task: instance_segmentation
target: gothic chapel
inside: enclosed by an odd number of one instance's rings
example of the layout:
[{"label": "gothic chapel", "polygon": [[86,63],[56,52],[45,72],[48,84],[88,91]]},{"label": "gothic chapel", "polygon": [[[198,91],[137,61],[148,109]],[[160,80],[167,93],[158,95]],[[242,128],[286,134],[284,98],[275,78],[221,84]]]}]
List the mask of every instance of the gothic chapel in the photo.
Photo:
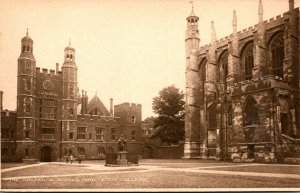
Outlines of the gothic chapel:
[{"label": "gothic chapel", "polygon": [[213,21],[211,24],[211,44],[200,47],[200,31],[198,27],[199,19],[192,8],[191,14],[187,18],[187,27],[185,40],[186,52],[186,106],[184,158],[194,158],[230,160],[241,162],[274,162],[281,161],[288,157],[300,155],[300,122],[299,71],[299,8],[294,8],[294,0],[289,0],[289,11],[267,21],[263,19],[263,1],[259,0],[258,11],[258,24],[241,31],[237,31],[238,21],[236,11],[233,11],[232,28],[232,34],[224,38],[217,40]]}]

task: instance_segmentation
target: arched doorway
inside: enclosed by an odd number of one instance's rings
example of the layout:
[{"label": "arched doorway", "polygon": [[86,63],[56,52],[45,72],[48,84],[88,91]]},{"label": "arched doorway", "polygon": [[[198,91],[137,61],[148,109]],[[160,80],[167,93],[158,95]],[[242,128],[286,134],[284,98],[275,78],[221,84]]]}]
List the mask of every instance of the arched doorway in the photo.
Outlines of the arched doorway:
[{"label": "arched doorway", "polygon": [[41,148],[41,161],[44,162],[50,162],[51,160],[51,148],[49,146],[45,146]]},{"label": "arched doorway", "polygon": [[149,159],[153,158],[153,149],[151,147],[147,146],[146,145],[143,149],[143,159]]}]

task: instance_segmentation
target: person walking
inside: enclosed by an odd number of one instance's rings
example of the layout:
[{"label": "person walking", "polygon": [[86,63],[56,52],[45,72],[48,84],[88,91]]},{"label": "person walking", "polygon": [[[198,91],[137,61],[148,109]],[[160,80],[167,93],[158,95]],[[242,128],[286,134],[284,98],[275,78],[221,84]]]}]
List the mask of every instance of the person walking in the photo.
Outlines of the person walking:
[{"label": "person walking", "polygon": [[71,153],[70,157],[70,161],[72,165],[73,159],[73,155]]},{"label": "person walking", "polygon": [[78,157],[78,161],[80,165],[81,164],[82,158],[80,154]]}]

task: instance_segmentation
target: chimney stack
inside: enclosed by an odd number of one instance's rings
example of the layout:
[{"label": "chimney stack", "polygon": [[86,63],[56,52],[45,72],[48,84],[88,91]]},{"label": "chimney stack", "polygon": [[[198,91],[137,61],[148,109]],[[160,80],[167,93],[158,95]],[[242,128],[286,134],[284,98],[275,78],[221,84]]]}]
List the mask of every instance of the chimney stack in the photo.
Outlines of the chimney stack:
[{"label": "chimney stack", "polygon": [[59,68],[59,63],[56,63],[56,74],[58,74]]},{"label": "chimney stack", "polygon": [[110,112],[111,116],[115,116],[114,115],[113,112],[114,114],[113,109],[113,98],[110,98]]},{"label": "chimney stack", "polygon": [[291,13],[294,9],[294,4],[295,4],[294,0],[289,0],[289,10]]}]

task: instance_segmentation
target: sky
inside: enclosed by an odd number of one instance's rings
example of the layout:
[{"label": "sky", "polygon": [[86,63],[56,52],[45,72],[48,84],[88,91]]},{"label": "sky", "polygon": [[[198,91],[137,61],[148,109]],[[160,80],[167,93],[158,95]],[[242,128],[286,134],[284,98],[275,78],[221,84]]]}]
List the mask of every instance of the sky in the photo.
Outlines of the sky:
[{"label": "sky", "polygon": [[[15,110],[16,106],[17,84],[17,62],[21,49],[21,40],[26,34],[26,28],[34,42],[33,52],[39,68],[55,69],[55,64],[59,63],[61,68],[63,63],[64,49],[69,43],[69,38],[76,51],[76,62],[78,69],[78,85],[80,90],[86,90],[90,100],[96,93],[109,110],[110,97],[114,99],[114,104],[129,102],[142,104],[142,119],[155,115],[152,110],[152,103],[153,97],[158,96],[160,90],[167,86],[174,85],[185,92],[185,43],[186,17],[191,13],[191,5],[188,0],[54,0],[0,0],[0,90],[4,91],[3,109]],[[238,31],[258,23],[258,0],[193,0],[195,14],[199,16],[200,46],[210,43],[210,24],[213,20],[218,39],[229,35],[232,31],[232,11],[237,10]],[[263,0],[264,12],[264,21],[288,11],[288,0]],[[295,0],[295,7],[299,7],[299,0]]]}]

